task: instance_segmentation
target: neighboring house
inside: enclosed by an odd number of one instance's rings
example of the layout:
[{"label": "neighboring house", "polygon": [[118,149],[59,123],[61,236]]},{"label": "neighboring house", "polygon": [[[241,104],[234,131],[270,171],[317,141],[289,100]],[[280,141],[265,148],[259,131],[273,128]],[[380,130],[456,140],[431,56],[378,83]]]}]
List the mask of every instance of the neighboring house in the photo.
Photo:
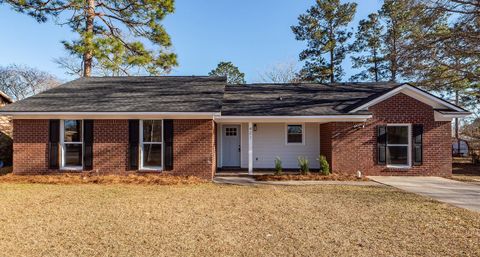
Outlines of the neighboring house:
[{"label": "neighboring house", "polygon": [[177,175],[193,175],[211,179],[219,169],[243,168],[253,174],[259,170],[273,168],[276,155],[281,158],[285,169],[297,169],[297,158],[302,155],[308,158],[313,168],[318,168],[317,157],[321,154],[325,155],[333,171],[354,174],[359,170],[366,175],[430,175],[451,176],[451,118],[468,116],[470,112],[408,84],[380,83],[300,84],[278,84],[226,85],[226,79],[219,77],[93,77],[79,79],[8,106],[0,113],[14,116],[14,173],[21,174],[72,171],[90,171],[103,173],[162,172]]},{"label": "neighboring house", "polygon": [[[0,160],[3,165],[11,165],[12,161],[12,134],[13,130],[12,125],[11,118],[10,116],[0,115]],[[0,91],[0,112],[1,108],[9,104],[13,103],[13,99],[12,99],[7,95],[4,92]]]},{"label": "neighboring house", "polygon": [[468,157],[469,153],[469,145],[467,141],[462,139],[460,139],[452,138],[452,152],[453,156],[466,157]]}]

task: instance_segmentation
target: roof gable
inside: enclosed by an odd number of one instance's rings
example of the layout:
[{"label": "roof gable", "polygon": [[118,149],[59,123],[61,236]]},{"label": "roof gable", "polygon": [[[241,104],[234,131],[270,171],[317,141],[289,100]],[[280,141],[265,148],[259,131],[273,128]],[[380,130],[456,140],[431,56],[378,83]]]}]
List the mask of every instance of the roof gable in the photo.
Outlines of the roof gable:
[{"label": "roof gable", "polygon": [[407,83],[398,86],[392,89],[374,97],[367,99],[362,103],[355,106],[349,110],[349,113],[355,113],[364,110],[368,110],[368,107],[372,106],[400,93],[402,93],[426,104],[431,106],[435,109],[446,109],[451,110],[457,112],[469,112],[464,109],[448,102],[425,91],[411,85]]}]

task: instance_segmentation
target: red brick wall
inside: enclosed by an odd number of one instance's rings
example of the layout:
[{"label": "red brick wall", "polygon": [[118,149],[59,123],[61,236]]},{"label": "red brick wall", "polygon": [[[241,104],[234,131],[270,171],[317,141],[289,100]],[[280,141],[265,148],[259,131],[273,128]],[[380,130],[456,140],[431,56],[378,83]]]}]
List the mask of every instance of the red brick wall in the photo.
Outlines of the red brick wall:
[{"label": "red brick wall", "polygon": [[324,155],[329,164],[332,164],[332,127],[333,123],[323,123],[325,124],[320,124],[320,151],[321,155]]},{"label": "red brick wall", "polygon": [[[452,159],[451,154],[451,123],[442,121],[440,122],[434,121],[434,113],[432,107],[403,94],[399,94],[373,106],[369,109],[373,114],[373,118],[367,121],[364,128],[354,128],[355,123],[334,123],[322,124],[321,130],[331,131],[331,133],[321,133],[321,141],[327,141],[331,140],[331,150],[328,143],[324,145],[321,143],[322,154],[331,152],[331,164],[333,172],[349,173],[353,174],[358,170],[362,171],[364,175],[425,175],[450,176]],[[388,123],[400,123],[423,124],[424,128],[423,141],[423,164],[420,166],[414,166],[409,169],[398,169],[388,168],[383,165],[377,165],[376,154],[376,125],[386,125]]]},{"label": "red brick wall", "polygon": [[215,152],[215,127],[213,120],[174,120],[174,140],[173,144],[174,158],[173,170],[168,173],[183,175],[192,175],[204,178],[211,179],[214,174],[216,165]]},{"label": "red brick wall", "polygon": [[93,171],[103,173],[116,173],[120,174],[128,172],[128,160],[129,130],[128,120],[94,120],[94,126],[93,163]]},{"label": "red brick wall", "polygon": [[49,120],[17,120],[13,120],[13,133],[14,137],[13,152],[13,172],[19,174],[36,174],[48,172],[48,142],[49,136],[48,132],[49,128]]},{"label": "red brick wall", "polygon": [[[213,177],[216,165],[215,160],[215,137],[213,120],[174,120],[174,169],[167,173],[175,175],[192,175],[209,179]],[[55,173],[59,170],[48,170],[48,138],[49,120],[14,120],[14,173],[21,174],[28,174]],[[121,174],[129,173],[128,168],[128,120],[94,120],[93,172]]]}]

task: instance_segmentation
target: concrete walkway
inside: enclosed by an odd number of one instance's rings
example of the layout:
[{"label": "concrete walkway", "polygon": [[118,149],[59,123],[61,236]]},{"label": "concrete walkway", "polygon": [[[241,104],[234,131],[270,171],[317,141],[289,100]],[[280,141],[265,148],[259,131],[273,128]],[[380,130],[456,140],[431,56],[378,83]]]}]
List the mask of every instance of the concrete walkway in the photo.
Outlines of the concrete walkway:
[{"label": "concrete walkway", "polygon": [[439,177],[421,177],[399,176],[394,177],[384,176],[371,176],[369,178],[377,182],[398,188],[402,190],[433,198],[438,201],[451,204],[463,208],[480,212],[480,186],[475,184],[456,181]]},{"label": "concrete walkway", "polygon": [[239,185],[247,186],[256,185],[276,185],[289,186],[322,185],[344,185],[365,186],[381,186],[381,184],[371,181],[258,181],[251,177],[244,177],[226,176],[224,177],[218,176],[213,179],[214,183],[224,184]]}]

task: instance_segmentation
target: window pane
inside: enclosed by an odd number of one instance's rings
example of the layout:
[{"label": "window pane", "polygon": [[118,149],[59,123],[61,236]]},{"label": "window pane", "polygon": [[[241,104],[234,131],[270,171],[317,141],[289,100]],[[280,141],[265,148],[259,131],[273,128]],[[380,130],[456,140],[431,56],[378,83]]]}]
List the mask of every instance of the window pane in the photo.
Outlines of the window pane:
[{"label": "window pane", "polygon": [[82,124],[81,120],[65,120],[64,123],[64,141],[67,142],[82,142]]},{"label": "window pane", "polygon": [[408,147],[406,146],[387,146],[387,162],[388,164],[397,165],[408,165]]},{"label": "window pane", "polygon": [[302,143],[302,126],[300,125],[288,125],[287,128],[287,143]]},{"label": "window pane", "polygon": [[143,142],[162,142],[162,121],[160,120],[144,120],[143,123]]},{"label": "window pane", "polygon": [[288,125],[288,134],[302,134],[302,126],[300,125]]},{"label": "window pane", "polygon": [[300,134],[289,134],[288,137],[288,141],[286,142],[291,143],[302,143],[302,135]]},{"label": "window pane", "polygon": [[147,167],[151,166],[158,167],[162,166],[162,145],[160,144],[144,144],[143,153],[143,166]]},{"label": "window pane", "polygon": [[388,126],[387,129],[387,144],[408,144],[408,127],[406,126]]},{"label": "window pane", "polygon": [[82,144],[65,144],[64,162],[64,166],[68,167],[69,166],[82,166]]}]

